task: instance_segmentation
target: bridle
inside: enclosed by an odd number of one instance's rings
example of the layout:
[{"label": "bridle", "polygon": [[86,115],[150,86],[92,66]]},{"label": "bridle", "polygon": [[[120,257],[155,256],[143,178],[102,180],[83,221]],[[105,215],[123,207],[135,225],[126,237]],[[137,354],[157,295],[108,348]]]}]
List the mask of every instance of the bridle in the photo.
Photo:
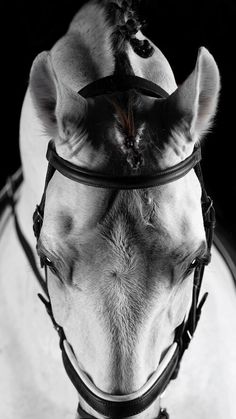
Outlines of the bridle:
[{"label": "bridle", "polygon": [[[67,340],[62,327],[56,323],[53,313],[47,283],[47,269],[45,265],[45,280],[39,272],[31,249],[21,231],[16,215],[15,219],[16,231],[38,281],[45,295],[38,294],[44,304],[55,328],[58,332],[64,367],[71,381],[82,398],[98,413],[111,418],[122,418],[137,415],[146,409],[163,393],[169,382],[177,377],[182,357],[193,336],[199,320],[202,307],[207,297],[206,292],[199,302],[199,297],[205,266],[210,260],[210,250],[212,245],[215,222],[215,215],[212,200],[207,194],[204,186],[200,164],[201,156],[200,147],[195,148],[191,156],[171,168],[159,171],[150,176],[133,175],[127,176],[111,176],[82,168],[64,159],[57,154],[53,140],[48,143],[47,155],[48,166],[43,194],[40,204],[36,208],[33,217],[34,233],[38,241],[43,222],[47,186],[56,170],[66,177],[76,182],[99,188],[124,189],[136,189],[153,187],[170,183],[186,175],[190,170],[194,168],[202,188],[202,210],[208,248],[209,258],[208,262],[198,261],[195,268],[194,275],[191,307],[188,316],[176,330],[174,342],[154,374],[142,388],[134,393],[122,396],[118,395],[110,395],[101,391],[91,383],[79,368],[73,349]],[[84,88],[78,93],[84,97],[92,97],[104,94],[135,89],[146,95],[158,98],[168,98],[168,93],[154,83],[136,76],[125,76],[125,78],[118,78],[110,76],[97,80]],[[166,410],[162,409],[158,416],[158,419],[169,417]],[[93,417],[84,413],[79,405],[78,412],[83,417]],[[14,213],[14,201],[12,207]]]}]

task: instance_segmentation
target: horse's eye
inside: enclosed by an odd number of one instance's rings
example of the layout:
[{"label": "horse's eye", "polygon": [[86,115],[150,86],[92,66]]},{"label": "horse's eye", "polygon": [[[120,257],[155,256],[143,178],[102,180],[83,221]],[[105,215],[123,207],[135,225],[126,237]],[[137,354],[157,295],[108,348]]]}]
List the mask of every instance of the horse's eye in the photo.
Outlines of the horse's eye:
[{"label": "horse's eye", "polygon": [[196,257],[195,260],[194,258],[189,267],[190,269],[194,269],[197,265],[198,260],[197,259]]},{"label": "horse's eye", "polygon": [[186,270],[184,277],[185,277],[189,276],[192,272],[197,266],[199,262],[198,258],[193,259],[192,261]]},{"label": "horse's eye", "polygon": [[51,260],[47,257],[45,257],[44,263],[48,266],[50,267],[54,265],[53,264]]},{"label": "horse's eye", "polygon": [[45,256],[46,257],[41,257],[41,267],[47,266],[51,271],[52,273],[56,275],[56,271],[55,267],[53,263],[49,258]]}]

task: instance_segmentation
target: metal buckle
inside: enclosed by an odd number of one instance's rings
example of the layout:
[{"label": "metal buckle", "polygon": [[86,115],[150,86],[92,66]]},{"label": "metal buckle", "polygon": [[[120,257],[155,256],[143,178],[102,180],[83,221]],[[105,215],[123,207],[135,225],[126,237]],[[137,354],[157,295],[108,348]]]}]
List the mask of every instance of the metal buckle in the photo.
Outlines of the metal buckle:
[{"label": "metal buckle", "polygon": [[207,197],[207,201],[202,203],[203,211],[204,225],[206,228],[209,227],[214,228],[215,226],[216,221],[215,218],[215,212],[213,204],[213,200],[208,196]]},{"label": "metal buckle", "polygon": [[165,410],[167,409],[161,408],[160,412],[157,418],[158,419],[169,419],[169,415],[167,411]]}]

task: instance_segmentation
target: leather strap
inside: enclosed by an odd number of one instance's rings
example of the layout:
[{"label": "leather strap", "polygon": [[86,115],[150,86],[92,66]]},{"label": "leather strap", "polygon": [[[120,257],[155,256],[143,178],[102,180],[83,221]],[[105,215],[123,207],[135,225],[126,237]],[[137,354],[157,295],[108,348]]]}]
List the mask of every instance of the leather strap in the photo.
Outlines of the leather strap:
[{"label": "leather strap", "polygon": [[101,95],[114,93],[126,91],[131,89],[135,89],[139,91],[145,95],[158,98],[166,98],[170,95],[166,91],[159,86],[152,82],[144,78],[132,75],[126,75],[123,77],[119,75],[119,77],[112,75],[97,80],[91,83],[80,90],[80,91],[77,93],[85,98],[91,97],[95,97]]},{"label": "leather strap", "polygon": [[201,161],[201,151],[200,147],[196,148],[190,156],[181,162],[167,169],[157,172],[152,175],[147,175],[113,176],[97,172],[91,171],[85,168],[80,167],[64,159],[57,154],[53,140],[48,143],[48,148],[46,156],[51,166],[53,167],[66,177],[74,181],[87,185],[101,188],[120,189],[135,189],[148,188],[163,185],[175,181],[184,176]]},{"label": "leather strap", "polygon": [[[7,183],[7,197],[11,207],[15,225],[17,236],[32,269],[37,279],[37,280],[45,294],[48,295],[48,292],[46,283],[39,271],[34,255],[34,254],[28,242],[23,234],[21,229],[19,223],[15,208],[15,204],[14,191],[18,186],[20,184],[15,185],[13,182],[11,177],[9,177]],[[20,181],[22,181],[23,177],[22,177]]]},{"label": "leather strap", "polygon": [[71,362],[63,345],[61,347],[64,366],[69,377],[75,387],[82,398],[97,412],[107,417],[117,419],[128,417],[139,414],[149,407],[161,394],[169,383],[173,374],[176,369],[179,359],[179,346],[177,345],[174,353],[170,361],[165,369],[155,382],[152,387],[147,390],[142,396],[132,399],[124,401],[114,401],[100,397],[94,393],[86,386],[84,382],[77,373]]},{"label": "leather strap", "polygon": [[12,176],[8,178],[6,183],[4,187],[0,190],[0,217],[4,210],[7,202],[9,202],[9,200],[10,196],[15,194],[18,188],[22,182],[23,180],[23,175],[22,170],[20,167]]},{"label": "leather strap", "polygon": [[[77,410],[78,415],[79,413],[79,419],[96,419],[95,417],[91,415],[84,411],[80,405],[79,403]],[[161,408],[159,413],[156,419],[169,419],[169,416],[166,410],[166,409]]]}]

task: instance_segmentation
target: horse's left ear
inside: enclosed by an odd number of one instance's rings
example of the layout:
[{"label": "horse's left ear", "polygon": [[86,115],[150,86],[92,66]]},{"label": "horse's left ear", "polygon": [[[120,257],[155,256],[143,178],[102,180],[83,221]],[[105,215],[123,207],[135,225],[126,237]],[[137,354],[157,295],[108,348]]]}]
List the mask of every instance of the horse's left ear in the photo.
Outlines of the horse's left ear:
[{"label": "horse's left ear", "polygon": [[86,116],[87,108],[87,101],[77,93],[63,83],[62,80],[59,80],[54,69],[50,52],[44,51],[36,57],[33,63],[30,74],[29,87],[32,100],[37,114],[49,135],[55,138],[59,135],[62,139],[70,139],[77,130],[78,133],[83,130],[83,122]]},{"label": "horse's left ear", "polygon": [[181,126],[190,133],[190,137],[195,141],[199,140],[204,133],[210,128],[213,119],[216,112],[220,87],[220,81],[219,70],[213,57],[206,48],[202,47],[199,50],[196,65],[194,70],[181,86],[179,86],[176,90],[167,100],[167,110],[169,122],[174,125],[178,125],[179,130]]}]

